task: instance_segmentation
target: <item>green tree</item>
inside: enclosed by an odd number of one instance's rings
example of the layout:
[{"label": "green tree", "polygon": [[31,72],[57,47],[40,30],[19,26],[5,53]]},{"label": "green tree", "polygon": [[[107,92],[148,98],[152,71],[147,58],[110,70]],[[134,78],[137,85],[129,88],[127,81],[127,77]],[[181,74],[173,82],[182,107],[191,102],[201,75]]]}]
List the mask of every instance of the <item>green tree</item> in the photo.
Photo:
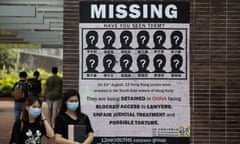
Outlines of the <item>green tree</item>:
[{"label": "green tree", "polygon": [[11,49],[7,49],[6,47],[6,49],[0,48],[0,69],[3,69],[4,65],[8,71],[10,68],[14,68],[14,66],[16,62],[17,57],[17,53]]}]

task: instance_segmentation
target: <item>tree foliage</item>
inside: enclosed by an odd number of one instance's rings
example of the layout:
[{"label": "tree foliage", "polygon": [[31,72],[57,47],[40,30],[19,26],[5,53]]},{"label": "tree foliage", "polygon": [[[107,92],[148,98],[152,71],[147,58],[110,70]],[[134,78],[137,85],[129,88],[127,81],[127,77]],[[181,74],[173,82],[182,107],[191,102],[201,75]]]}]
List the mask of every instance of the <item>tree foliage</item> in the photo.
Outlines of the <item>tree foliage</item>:
[{"label": "tree foliage", "polygon": [[2,70],[4,66],[8,69],[6,70],[12,69],[10,68],[14,68],[15,62],[16,64],[17,54],[14,50],[10,49],[6,49],[0,48],[0,69]]}]

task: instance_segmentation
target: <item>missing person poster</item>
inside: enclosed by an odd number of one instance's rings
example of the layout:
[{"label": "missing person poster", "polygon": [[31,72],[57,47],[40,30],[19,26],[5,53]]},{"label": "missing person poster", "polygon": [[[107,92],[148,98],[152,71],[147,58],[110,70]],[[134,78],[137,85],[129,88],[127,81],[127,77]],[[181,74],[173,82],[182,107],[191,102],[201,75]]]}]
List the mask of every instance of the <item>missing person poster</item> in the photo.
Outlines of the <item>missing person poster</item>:
[{"label": "missing person poster", "polygon": [[94,132],[95,139],[93,143],[122,143],[126,144],[139,143],[150,144],[154,143],[159,144],[186,144],[190,143],[190,132],[189,75],[189,36],[190,32],[189,19],[189,2],[105,2],[89,1],[87,2],[80,2],[79,43],[79,48],[80,54],[79,58],[80,64],[79,88],[81,97],[81,110],[89,116]]}]

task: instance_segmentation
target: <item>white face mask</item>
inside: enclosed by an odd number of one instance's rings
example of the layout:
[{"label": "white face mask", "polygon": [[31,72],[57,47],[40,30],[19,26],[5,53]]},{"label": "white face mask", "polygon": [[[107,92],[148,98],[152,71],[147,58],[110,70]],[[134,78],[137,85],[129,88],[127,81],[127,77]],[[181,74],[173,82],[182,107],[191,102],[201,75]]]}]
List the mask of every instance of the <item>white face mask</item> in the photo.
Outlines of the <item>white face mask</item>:
[{"label": "white face mask", "polygon": [[36,118],[40,115],[42,111],[41,108],[36,108],[30,107],[28,112],[31,117]]}]

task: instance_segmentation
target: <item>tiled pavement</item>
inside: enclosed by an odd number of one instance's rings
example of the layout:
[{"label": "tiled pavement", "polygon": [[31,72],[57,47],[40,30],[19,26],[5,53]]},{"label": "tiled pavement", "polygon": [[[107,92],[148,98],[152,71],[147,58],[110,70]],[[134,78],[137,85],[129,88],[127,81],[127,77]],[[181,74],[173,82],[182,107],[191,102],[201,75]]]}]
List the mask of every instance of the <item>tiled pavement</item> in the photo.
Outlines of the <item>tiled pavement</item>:
[{"label": "tiled pavement", "polygon": [[[0,101],[0,143],[3,144],[8,144],[12,127],[13,126],[14,118],[14,113],[13,109],[14,103],[13,101]],[[52,139],[49,140],[44,138],[42,140],[42,144],[54,144],[54,140]],[[45,115],[47,115],[46,110],[47,110],[47,106],[46,103],[43,103],[43,107]]]}]

